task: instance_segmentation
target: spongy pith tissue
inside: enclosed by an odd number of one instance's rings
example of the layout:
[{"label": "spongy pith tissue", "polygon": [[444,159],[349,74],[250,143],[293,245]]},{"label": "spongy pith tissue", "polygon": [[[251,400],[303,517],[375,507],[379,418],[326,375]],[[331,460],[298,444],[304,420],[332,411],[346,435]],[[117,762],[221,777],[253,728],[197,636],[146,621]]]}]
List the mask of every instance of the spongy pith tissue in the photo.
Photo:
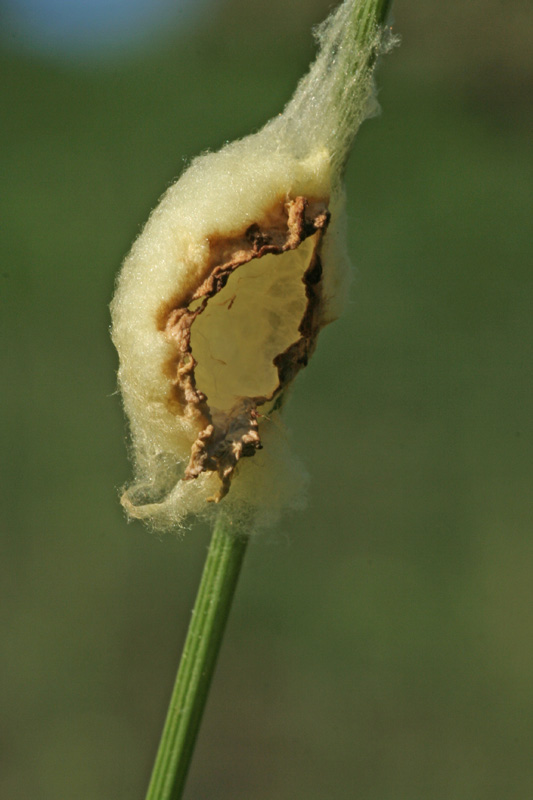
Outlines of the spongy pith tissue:
[{"label": "spongy pith tissue", "polygon": [[291,382],[312,355],[320,329],[339,315],[346,295],[349,267],[344,241],[342,172],[353,137],[360,123],[377,109],[371,67],[387,41],[387,28],[373,26],[361,45],[356,23],[361,0],[346,0],[318,30],[319,53],[307,76],[303,78],[284,112],[255,134],[197,158],[163,196],[123,264],[112,305],[112,337],[119,355],[119,383],[130,427],[135,478],[120,500],[129,514],[159,528],[182,527],[190,515],[209,515],[219,502],[237,525],[273,522],[284,508],[301,504],[306,475],[291,453],[280,415]]}]

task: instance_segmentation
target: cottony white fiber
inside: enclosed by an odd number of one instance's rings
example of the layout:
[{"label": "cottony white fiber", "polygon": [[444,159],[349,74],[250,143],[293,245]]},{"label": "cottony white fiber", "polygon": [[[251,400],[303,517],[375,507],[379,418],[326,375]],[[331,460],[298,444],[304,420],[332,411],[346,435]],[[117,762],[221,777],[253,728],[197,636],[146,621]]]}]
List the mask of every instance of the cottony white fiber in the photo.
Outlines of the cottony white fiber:
[{"label": "cottony white fiber", "polygon": [[130,426],[135,479],[121,499],[129,515],[163,528],[182,525],[189,514],[209,514],[215,501],[221,503],[236,523],[258,524],[275,518],[283,508],[300,503],[304,484],[303,472],[291,454],[279,412],[293,378],[312,353],[319,329],[337,317],[344,303],[349,272],[344,236],[342,171],[356,127],[376,108],[370,63],[383,47],[384,29],[373,27],[358,48],[356,19],[361,0],[346,0],[318,30],[319,55],[285,110],[258,133],[197,158],[159,202],[124,263],[112,304],[112,338],[120,356],[119,383]]}]

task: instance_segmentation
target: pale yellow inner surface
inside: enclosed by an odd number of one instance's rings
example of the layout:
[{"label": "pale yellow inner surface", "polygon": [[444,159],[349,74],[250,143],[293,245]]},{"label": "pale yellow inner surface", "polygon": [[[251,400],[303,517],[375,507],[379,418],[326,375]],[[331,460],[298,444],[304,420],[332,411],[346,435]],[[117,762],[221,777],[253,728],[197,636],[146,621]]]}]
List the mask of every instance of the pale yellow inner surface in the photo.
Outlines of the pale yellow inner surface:
[{"label": "pale yellow inner surface", "polygon": [[191,327],[191,350],[197,364],[195,371],[197,388],[206,394],[210,408],[228,412],[241,397],[271,396],[279,384],[277,368],[273,364],[274,358],[300,339],[299,327],[307,305],[303,276],[309,265],[315,244],[316,235],[306,239],[297,249],[277,255],[269,254],[238,267],[230,277],[225,287],[208,301],[206,309],[196,319]]}]

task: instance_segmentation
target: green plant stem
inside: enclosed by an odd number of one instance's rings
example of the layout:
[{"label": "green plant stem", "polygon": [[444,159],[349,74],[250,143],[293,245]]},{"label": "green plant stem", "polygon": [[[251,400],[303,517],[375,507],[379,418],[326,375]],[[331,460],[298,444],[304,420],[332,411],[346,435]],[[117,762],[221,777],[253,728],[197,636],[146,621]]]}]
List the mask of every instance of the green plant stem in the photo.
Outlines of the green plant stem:
[{"label": "green plant stem", "polygon": [[366,33],[366,25],[381,25],[385,23],[393,0],[367,0],[359,7],[358,14],[358,19],[360,26],[360,38],[363,39]]},{"label": "green plant stem", "polygon": [[249,537],[235,534],[231,529],[226,519],[220,515],[215,525],[182,656],[156,758],[147,794],[145,800],[177,800],[181,798],[196,739],[221,643]]},{"label": "green plant stem", "polygon": [[[358,8],[357,17],[357,39],[359,43],[364,43],[368,36],[370,30],[385,24],[392,4],[392,0],[367,0]],[[367,65],[368,68],[372,68],[378,54],[373,52]]]}]

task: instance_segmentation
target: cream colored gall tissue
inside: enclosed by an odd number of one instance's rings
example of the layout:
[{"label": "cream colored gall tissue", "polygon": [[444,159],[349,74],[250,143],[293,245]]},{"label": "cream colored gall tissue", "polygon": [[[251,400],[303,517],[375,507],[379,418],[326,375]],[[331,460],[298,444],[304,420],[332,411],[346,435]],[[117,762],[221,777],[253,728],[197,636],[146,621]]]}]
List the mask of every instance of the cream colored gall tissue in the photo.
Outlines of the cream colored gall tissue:
[{"label": "cream colored gall tissue", "polygon": [[284,112],[258,133],[196,159],[158,204],[124,263],[112,304],[112,336],[119,355],[119,383],[131,432],[135,479],[121,500],[130,516],[144,519],[161,528],[182,525],[188,514],[208,514],[214,503],[222,502],[235,521],[253,518],[259,525],[302,498],[303,472],[291,454],[279,414],[294,376],[308,363],[321,328],[338,316],[343,304],[349,272],[343,234],[343,195],[340,176],[351,139],[361,121],[374,109],[370,55],[379,50],[383,31],[377,27],[364,47],[354,47],[356,32],[352,23],[357,2],[345,2],[322,28],[319,56]]}]

